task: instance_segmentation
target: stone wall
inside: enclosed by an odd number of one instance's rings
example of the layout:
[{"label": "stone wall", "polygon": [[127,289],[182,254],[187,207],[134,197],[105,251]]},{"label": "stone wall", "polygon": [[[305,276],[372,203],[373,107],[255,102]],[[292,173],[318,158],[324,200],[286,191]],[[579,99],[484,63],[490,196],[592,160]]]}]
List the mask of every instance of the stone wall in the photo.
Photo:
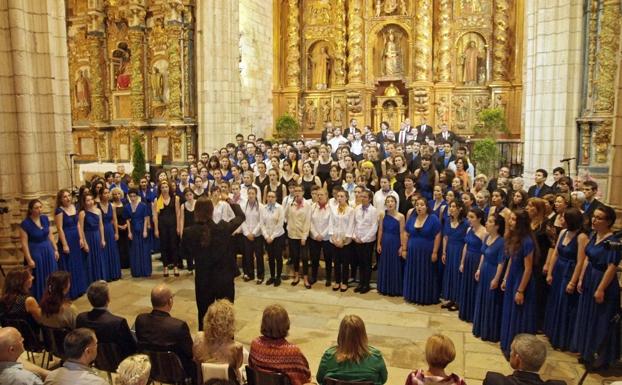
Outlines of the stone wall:
[{"label": "stone wall", "polygon": [[49,213],[52,209],[52,198],[58,189],[70,185],[70,170],[71,134],[67,51],[65,25],[65,9],[51,2],[38,1],[0,0],[0,100],[0,164],[0,198],[6,200],[0,207],[9,206],[9,214],[0,214],[0,265],[9,265],[21,262],[21,251],[19,251],[18,226],[24,215],[25,205],[30,198],[43,198],[44,210]]},{"label": "stone wall", "polygon": [[240,46],[240,79],[241,83],[240,104],[240,128],[246,133],[252,132],[261,137],[271,133],[271,127],[273,123],[272,102],[273,44],[273,8],[271,2],[263,0],[241,0],[239,10]]},{"label": "stone wall", "polygon": [[527,179],[527,185],[532,184],[532,177],[535,170],[540,167],[550,170],[560,165],[559,160],[568,157],[575,157],[577,147],[576,120],[580,110],[582,72],[583,22],[583,2],[579,0],[553,0],[545,2],[526,1],[525,29],[524,100],[523,130],[525,175]]}]

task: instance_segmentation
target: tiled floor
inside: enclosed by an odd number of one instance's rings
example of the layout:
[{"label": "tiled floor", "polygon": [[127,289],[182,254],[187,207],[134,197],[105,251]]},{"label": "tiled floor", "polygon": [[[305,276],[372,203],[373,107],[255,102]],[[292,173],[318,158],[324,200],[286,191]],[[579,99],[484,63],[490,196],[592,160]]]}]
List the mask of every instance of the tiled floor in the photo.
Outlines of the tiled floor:
[{"label": "tiled floor", "polygon": [[[340,319],[347,314],[358,314],[365,321],[370,343],[381,350],[388,366],[389,378],[387,384],[395,385],[402,384],[411,369],[425,367],[424,347],[426,338],[433,333],[441,332],[453,339],[457,352],[457,358],[447,369],[464,377],[469,385],[479,385],[488,370],[510,373],[511,368],[502,355],[497,344],[484,342],[474,337],[471,332],[471,325],[459,320],[456,313],[447,312],[438,306],[417,306],[404,303],[403,298],[384,297],[373,291],[361,296],[350,290],[345,293],[335,293],[318,281],[310,291],[301,284],[293,288],[287,280],[278,288],[242,281],[239,277],[236,281],[236,339],[247,346],[259,333],[262,310],[267,304],[280,303],[288,310],[291,320],[290,341],[299,345],[309,361],[312,373],[316,373],[320,358],[326,348],[335,343]],[[154,271],[155,275],[149,279],[136,279],[129,277],[129,272],[124,270],[124,278],[111,284],[112,298],[110,309],[113,313],[126,317],[131,326],[137,314],[150,310],[149,292],[154,285],[164,280],[169,284],[176,295],[172,315],[187,321],[192,332],[197,331],[196,312],[194,296],[194,277],[183,272],[181,277],[162,278],[161,273]],[[584,370],[574,355],[551,350],[542,372],[545,379],[563,379],[569,384],[576,384]],[[585,385],[606,383],[622,378],[622,373],[618,369],[617,376],[605,378],[591,373],[586,380]],[[81,312],[90,308],[87,299],[83,296],[74,303]]]}]

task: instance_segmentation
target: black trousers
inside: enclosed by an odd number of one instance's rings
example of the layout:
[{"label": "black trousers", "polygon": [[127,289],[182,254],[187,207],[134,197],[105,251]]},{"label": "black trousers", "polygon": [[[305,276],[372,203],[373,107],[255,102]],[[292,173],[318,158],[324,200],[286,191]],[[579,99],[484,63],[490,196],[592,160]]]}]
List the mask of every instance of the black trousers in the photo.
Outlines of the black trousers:
[{"label": "black trousers", "polygon": [[341,248],[337,247],[331,243],[330,246],[332,248],[332,252],[334,263],[334,267],[335,283],[340,284],[347,284],[349,279],[349,264],[350,266],[352,248],[351,244],[345,246]]},{"label": "black trousers", "polygon": [[262,279],[264,278],[264,250],[263,245],[264,241],[262,236],[255,237],[253,241],[249,240],[245,235],[244,238],[243,272],[253,280],[255,277],[255,260],[257,267],[257,278]]},{"label": "black trousers", "polygon": [[353,255],[352,260],[356,260],[356,264],[358,267],[360,272],[359,283],[360,286],[369,286],[371,277],[371,269],[372,257],[376,241],[365,243],[353,243]]},{"label": "black trousers", "polygon": [[285,236],[283,235],[279,237],[274,239],[271,244],[266,243],[266,249],[268,256],[268,262],[271,278],[280,279],[283,267],[283,250],[285,243]]},{"label": "black trousers", "polygon": [[306,246],[303,246],[300,239],[294,239],[288,238],[289,252],[289,256],[291,260],[292,264],[292,268],[294,272],[298,273],[301,258],[303,262],[303,271],[306,271],[306,266],[308,262],[305,256],[306,251]]},{"label": "black trousers", "polygon": [[162,261],[165,267],[176,266],[178,262],[177,251],[178,241],[178,237],[175,224],[160,223],[158,225],[160,244],[160,249]]},{"label": "black trousers", "polygon": [[[319,267],[320,253],[323,252],[326,266],[325,270],[326,272],[326,281],[331,283],[332,273],[332,251],[331,246],[329,241],[317,241],[310,238],[308,239],[309,245],[309,253],[311,269],[311,277],[312,281],[316,281]],[[303,274],[308,275],[308,270],[305,270]]]},{"label": "black trousers", "polygon": [[[225,283],[216,284],[213,279],[198,277],[198,271],[195,277],[195,297],[197,305],[199,331],[203,331],[203,320],[209,306],[210,305],[217,300],[225,298],[233,303],[235,296],[235,288],[233,281]],[[205,281],[212,281],[212,283],[208,282]]]},{"label": "black trousers", "polygon": [[229,244],[230,258],[232,266],[232,270],[234,271],[235,276],[240,276],[239,268],[237,262],[237,255],[239,254],[244,255],[244,236],[241,234],[236,234],[231,236],[231,239]]}]

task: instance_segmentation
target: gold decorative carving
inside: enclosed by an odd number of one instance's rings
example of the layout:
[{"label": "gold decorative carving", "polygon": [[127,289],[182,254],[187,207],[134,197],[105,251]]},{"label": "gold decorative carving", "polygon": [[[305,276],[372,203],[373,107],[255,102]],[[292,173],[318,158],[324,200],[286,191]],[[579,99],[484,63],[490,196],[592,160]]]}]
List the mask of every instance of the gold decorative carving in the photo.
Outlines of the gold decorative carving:
[{"label": "gold decorative carving", "polygon": [[465,95],[454,95],[452,98],[452,113],[454,125],[455,128],[463,130],[467,128],[468,124],[469,116],[469,97]]},{"label": "gold decorative carving", "polygon": [[346,60],[346,32],[345,27],[346,23],[345,4],[345,0],[334,0],[335,28],[335,52],[334,67],[335,83],[337,86],[344,85],[346,81],[346,74],[345,70]]},{"label": "gold decorative carving", "polygon": [[493,107],[499,109],[505,114],[507,106],[507,97],[506,95],[501,93],[497,93],[496,95],[495,93]]},{"label": "gold decorative carving", "polygon": [[428,114],[429,110],[429,91],[425,88],[415,88],[413,94],[413,105],[415,113],[423,117]]},{"label": "gold decorative carving", "polygon": [[182,159],[182,138],[183,132],[169,125],[167,128],[167,133],[172,149],[172,153],[173,161],[180,160]]},{"label": "gold decorative carving", "polygon": [[437,69],[438,67],[437,76],[438,80],[442,82],[447,82],[451,81],[451,5],[449,0],[440,0],[439,5],[439,16],[438,41],[439,43]]},{"label": "gold decorative carving", "polygon": [[402,35],[393,28],[388,28],[383,37],[384,43],[384,47],[381,60],[382,64],[382,75],[384,76],[393,77],[402,75],[404,71],[403,64],[404,63],[403,56],[403,52],[401,48],[401,43]]},{"label": "gold decorative carving", "polygon": [[[129,127],[124,126],[120,126],[115,129],[112,134],[112,158],[115,163],[121,160],[126,160],[130,157],[125,157],[122,155],[129,155],[130,133]],[[123,145],[124,150],[121,149]],[[122,153],[125,152],[125,154]]]},{"label": "gold decorative carving", "polygon": [[621,18],[620,5],[618,2],[604,2],[600,24],[600,30],[598,34],[599,39],[595,80],[595,101],[594,105],[596,112],[604,112],[609,113],[613,112],[615,97],[615,83],[618,65],[617,54],[619,49],[620,31],[620,16]]},{"label": "gold decorative carving", "polygon": [[138,27],[131,29],[129,33],[130,48],[133,57],[131,63],[131,78],[132,80],[130,85],[131,95],[131,105],[132,119],[136,121],[143,121],[145,118],[145,110],[144,79],[143,75],[144,63],[144,32],[142,28]]},{"label": "gold decorative carving", "polygon": [[439,100],[436,104],[436,121],[437,125],[441,123],[447,123],[449,120],[450,107],[449,105],[448,96],[444,95],[440,96]]},{"label": "gold decorative carving", "polygon": [[96,122],[103,122],[106,118],[106,112],[105,105],[106,99],[104,95],[104,81],[102,74],[105,69],[105,64],[104,60],[105,56],[102,49],[104,40],[100,35],[88,35],[88,41],[90,66],[91,70],[90,76],[91,82],[91,119]]},{"label": "gold decorative carving", "polygon": [[309,17],[307,21],[308,25],[326,25],[330,23],[330,5],[327,1],[320,1],[311,2],[307,7]]},{"label": "gold decorative carving", "polygon": [[490,104],[490,96],[488,95],[474,95],[473,98],[473,110],[476,118],[479,123],[479,114],[483,109],[488,108],[489,108]]},{"label": "gold decorative carving", "polygon": [[588,77],[587,84],[587,104],[588,110],[591,110],[593,106],[594,78],[594,69],[596,60],[598,29],[598,0],[591,0],[589,11],[589,26],[588,55],[587,62],[588,66],[587,73]]},{"label": "gold decorative carving", "polygon": [[[348,15],[348,81],[351,83],[358,83],[363,81],[363,32],[364,34],[362,11],[363,11],[362,0],[349,0]],[[350,97],[349,99],[348,104],[350,104]]]},{"label": "gold decorative carving", "polygon": [[591,140],[590,123],[583,123],[580,125],[581,129],[581,164],[585,165],[589,165],[590,161],[591,147]]},{"label": "gold decorative carving", "polygon": [[305,118],[306,127],[307,129],[312,130],[315,128],[317,120],[317,107],[314,100],[308,100],[305,109],[305,114],[306,120]]},{"label": "gold decorative carving", "polygon": [[375,0],[375,17],[387,16],[394,15],[408,15],[406,0],[399,0],[399,5],[397,0]]},{"label": "gold decorative carving", "polygon": [[360,93],[355,91],[350,91],[346,93],[347,99],[348,111],[352,114],[358,114],[362,112],[363,111],[362,98]]},{"label": "gold decorative carving", "polygon": [[321,103],[321,120],[324,124],[331,121],[331,110],[330,99],[323,99]]},{"label": "gold decorative carving", "polygon": [[509,52],[509,4],[508,0],[494,0],[494,13],[493,36],[494,41],[493,46],[493,80],[498,81],[508,80],[508,75],[507,71]]},{"label": "gold decorative carving", "polygon": [[431,19],[432,9],[432,0],[417,0],[416,4],[415,21],[416,28],[415,43],[414,47],[415,51],[415,80],[420,81],[425,81],[429,80],[430,66],[432,55],[432,23]]},{"label": "gold decorative carving", "polygon": [[390,83],[390,85],[386,88],[384,92],[384,96],[388,96],[391,97],[399,95],[400,92],[398,88],[393,84],[395,83]]},{"label": "gold decorative carving", "polygon": [[300,28],[299,23],[299,19],[298,0],[288,0],[289,8],[287,22],[288,20],[287,33],[287,57],[286,84],[290,87],[300,87],[300,46],[299,42],[300,38],[299,32]]},{"label": "gold decorative carving", "polygon": [[612,126],[612,120],[605,120],[596,129],[594,133],[594,137],[595,153],[596,162],[601,163],[606,163],[607,159],[608,151],[611,140]]},{"label": "gold decorative carving", "polygon": [[182,119],[181,104],[181,79],[180,49],[181,25],[175,22],[171,22],[166,25],[167,36],[169,36],[169,41],[167,47],[167,51],[169,64],[168,69],[169,98],[168,103],[168,108],[169,118],[174,119]]},{"label": "gold decorative carving", "polygon": [[344,104],[340,98],[334,100],[333,111],[333,122],[336,127],[342,127],[344,115],[343,114],[343,108]]},{"label": "gold decorative carving", "polygon": [[294,98],[289,98],[291,99],[287,99],[287,112],[291,117],[295,117],[297,116],[296,99]]}]

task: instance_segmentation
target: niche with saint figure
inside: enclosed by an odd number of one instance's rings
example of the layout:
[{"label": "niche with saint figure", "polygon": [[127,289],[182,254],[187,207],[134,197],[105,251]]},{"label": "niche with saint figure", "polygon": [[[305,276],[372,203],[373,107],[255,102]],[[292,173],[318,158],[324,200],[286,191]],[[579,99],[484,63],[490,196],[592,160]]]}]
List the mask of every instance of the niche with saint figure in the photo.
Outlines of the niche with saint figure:
[{"label": "niche with saint figure", "polygon": [[457,83],[467,86],[483,86],[487,83],[489,62],[488,57],[488,46],[484,38],[481,34],[474,32],[467,32],[460,37],[456,43],[456,67]]},{"label": "niche with saint figure", "polygon": [[391,80],[402,79],[408,76],[409,62],[409,35],[402,27],[396,24],[387,24],[376,33],[375,45],[373,43],[373,56],[374,60],[373,67],[375,76],[379,80]]},{"label": "niche with saint figure", "polygon": [[309,47],[307,57],[308,57],[307,74],[307,88],[311,90],[326,90],[331,88],[334,79],[333,62],[333,57],[331,47],[327,41],[322,40],[313,43]]},{"label": "niche with saint figure", "polygon": [[112,53],[111,64],[112,68],[111,73],[113,80],[110,84],[117,90],[125,90],[129,89],[131,80],[130,64],[131,52],[126,42],[121,42],[117,44],[117,48]]}]

